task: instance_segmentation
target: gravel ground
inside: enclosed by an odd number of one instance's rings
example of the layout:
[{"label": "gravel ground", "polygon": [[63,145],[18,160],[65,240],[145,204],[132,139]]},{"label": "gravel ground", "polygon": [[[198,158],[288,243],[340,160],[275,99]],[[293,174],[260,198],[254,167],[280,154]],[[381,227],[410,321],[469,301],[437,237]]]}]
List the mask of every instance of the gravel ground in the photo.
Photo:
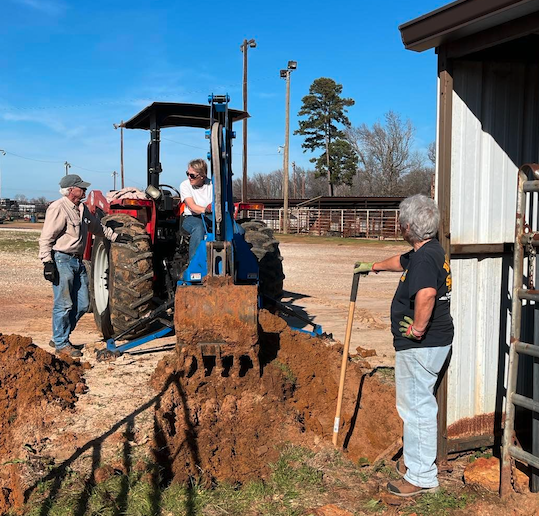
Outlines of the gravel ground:
[{"label": "gravel ground", "polygon": [[[357,261],[378,261],[407,250],[401,243],[386,243],[349,245],[289,243],[285,242],[280,244],[285,275],[286,304],[293,304],[294,309],[299,310],[310,317],[315,323],[320,324],[325,332],[332,333],[335,339],[343,342],[345,334],[350,303],[353,264]],[[390,305],[399,277],[399,273],[382,273],[369,275],[360,279],[351,339],[351,353],[359,346],[376,349],[378,356],[369,359],[372,366],[392,366],[394,359],[389,314]]]},{"label": "gravel ground", "polygon": [[[400,243],[368,243],[356,242],[352,245],[329,243],[305,243],[293,241],[280,243],[285,275],[285,303],[303,316],[322,326],[323,331],[331,333],[336,340],[343,342],[348,318],[353,263],[358,260],[375,261],[403,252],[406,248]],[[31,335],[36,342],[48,342],[52,299],[52,292],[49,285],[43,280],[41,267],[35,247],[15,253],[3,251],[0,246],[0,308],[2,312],[2,332],[7,333],[21,333]],[[398,273],[382,273],[361,278],[357,297],[351,341],[352,353],[358,346],[376,349],[378,357],[370,359],[372,365],[392,365],[394,354],[389,326],[389,307],[399,277]],[[93,324],[93,317],[89,314],[82,319],[74,335],[75,342],[97,341],[99,337]],[[3,241],[9,236],[19,236],[21,231],[37,240],[39,234],[34,228],[17,230],[6,226],[0,228]],[[313,329],[300,320],[289,318],[289,324],[308,330]]]},{"label": "gravel ground", "polygon": [[[175,337],[150,342],[145,347],[159,348],[159,352],[135,355],[125,355],[115,362],[98,364],[94,350],[103,347],[91,314],[86,314],[81,320],[72,336],[74,344],[85,344],[83,359],[93,366],[84,374],[89,391],[80,397],[74,412],[65,415],[47,441],[41,444],[40,453],[50,453],[83,470],[91,467],[95,449],[88,445],[96,439],[104,441],[99,453],[113,456],[125,430],[124,420],[133,421],[137,446],[146,443],[152,431],[152,415],[155,392],[147,382],[163,354],[163,345],[174,343]],[[394,244],[362,245],[309,244],[294,242],[282,242],[281,248],[284,259],[286,302],[312,320],[337,339],[343,342],[348,312],[353,263],[358,259],[373,261],[402,251],[404,246]],[[44,279],[35,243],[40,233],[34,231],[26,233],[35,244],[16,253],[8,250],[14,244],[6,237],[19,234],[0,227],[0,332],[6,334],[13,333],[31,337],[35,344],[47,350],[51,333],[52,289]],[[372,366],[393,365],[394,357],[389,329],[388,311],[398,274],[373,274],[361,280],[356,307],[351,346],[352,353],[357,346],[376,349],[378,356],[367,358]],[[72,464],[82,448],[87,450]]]}]

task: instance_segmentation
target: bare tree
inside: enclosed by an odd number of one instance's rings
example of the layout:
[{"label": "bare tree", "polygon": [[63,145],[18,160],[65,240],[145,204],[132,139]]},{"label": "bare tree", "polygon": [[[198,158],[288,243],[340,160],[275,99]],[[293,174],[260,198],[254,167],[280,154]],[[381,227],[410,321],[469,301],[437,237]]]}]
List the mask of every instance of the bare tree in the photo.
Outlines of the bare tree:
[{"label": "bare tree", "polygon": [[346,137],[359,156],[361,181],[362,187],[366,190],[362,195],[381,195],[394,196],[400,194],[402,177],[422,165],[422,157],[411,150],[414,140],[414,128],[410,120],[402,121],[399,115],[391,110],[384,117],[384,124],[377,122],[370,128],[364,124],[359,127],[351,127],[346,130]]},{"label": "bare tree", "polygon": [[427,152],[427,156],[429,160],[433,166],[436,164],[436,144],[433,140],[428,146]]},{"label": "bare tree", "polygon": [[403,177],[400,186],[400,195],[405,196],[415,195],[419,193],[431,197],[431,186],[435,169],[429,166],[424,166],[422,167],[418,167],[411,171]]}]

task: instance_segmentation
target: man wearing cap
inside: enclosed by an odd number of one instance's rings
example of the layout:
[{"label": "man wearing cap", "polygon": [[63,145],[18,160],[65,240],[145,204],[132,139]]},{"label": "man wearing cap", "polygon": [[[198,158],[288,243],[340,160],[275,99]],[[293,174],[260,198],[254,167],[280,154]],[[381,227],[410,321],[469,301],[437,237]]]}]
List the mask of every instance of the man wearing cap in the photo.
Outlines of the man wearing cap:
[{"label": "man wearing cap", "polygon": [[115,233],[112,229],[102,225],[81,201],[85,198],[85,193],[90,184],[74,173],[63,177],[60,182],[60,192],[63,196],[48,207],[42,232],[39,241],[39,257],[43,263],[45,279],[52,282],[54,297],[52,324],[53,335],[49,344],[55,348],[57,354],[63,354],[73,357],[83,356],[80,349],[72,345],[69,338],[78,321],[89,309],[88,278],[82,259],[87,237],[89,231],[96,235],[102,235],[115,243],[126,244],[132,242],[132,237]]}]

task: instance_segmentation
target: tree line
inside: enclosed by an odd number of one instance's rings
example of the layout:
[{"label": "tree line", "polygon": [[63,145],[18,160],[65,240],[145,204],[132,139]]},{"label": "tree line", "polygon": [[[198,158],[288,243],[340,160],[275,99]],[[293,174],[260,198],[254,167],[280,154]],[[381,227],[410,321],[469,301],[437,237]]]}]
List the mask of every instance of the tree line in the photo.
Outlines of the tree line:
[{"label": "tree line", "polygon": [[[434,172],[435,154],[434,142],[430,144],[426,156],[414,149],[415,128],[410,120],[403,120],[398,113],[390,111],[385,114],[382,122],[376,122],[370,127],[365,124],[353,127],[347,116],[347,108],[355,104],[354,99],[341,97],[343,87],[332,79],[323,77],[315,80],[309,89],[309,94],[303,97],[298,117],[299,128],[293,133],[304,137],[303,152],[312,154],[313,168],[306,170],[292,163],[292,170],[289,174],[289,196],[293,198],[306,199],[321,195],[326,196],[406,196],[418,193],[430,195]],[[282,198],[283,174],[281,169],[268,174],[256,173],[249,178],[247,188],[249,198]],[[241,198],[241,179],[235,179],[234,184],[234,195]]]}]

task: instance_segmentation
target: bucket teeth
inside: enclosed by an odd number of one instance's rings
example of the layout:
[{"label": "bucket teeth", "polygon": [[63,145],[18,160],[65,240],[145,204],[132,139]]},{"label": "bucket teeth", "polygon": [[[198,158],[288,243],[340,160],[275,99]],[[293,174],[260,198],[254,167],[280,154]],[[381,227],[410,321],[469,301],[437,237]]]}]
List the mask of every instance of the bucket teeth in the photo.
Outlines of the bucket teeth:
[{"label": "bucket teeth", "polygon": [[253,369],[260,371],[258,356],[258,288],[254,285],[235,285],[230,277],[208,277],[203,285],[193,286],[180,286],[176,289],[174,322],[179,349],[183,356],[185,374],[191,376],[195,374],[208,377],[231,377],[243,376]]}]

